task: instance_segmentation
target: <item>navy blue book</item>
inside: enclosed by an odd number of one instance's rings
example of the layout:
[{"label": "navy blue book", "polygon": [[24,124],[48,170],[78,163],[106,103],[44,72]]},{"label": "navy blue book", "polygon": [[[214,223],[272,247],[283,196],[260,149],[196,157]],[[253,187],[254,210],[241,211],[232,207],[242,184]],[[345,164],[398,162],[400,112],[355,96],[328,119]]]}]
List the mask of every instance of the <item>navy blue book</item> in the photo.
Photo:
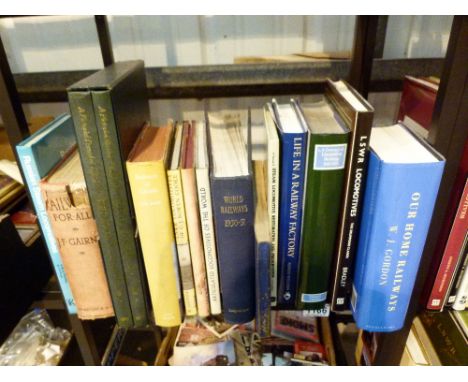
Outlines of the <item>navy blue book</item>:
[{"label": "navy blue book", "polygon": [[282,308],[294,308],[297,295],[298,276],[300,257],[302,226],[303,204],[307,150],[307,129],[301,122],[293,103],[280,105],[273,101],[273,108],[279,132],[281,150],[280,191],[279,228],[278,241],[278,305]]},{"label": "navy blue book", "polygon": [[267,179],[266,171],[267,161],[255,161],[254,166],[256,199],[254,228],[256,248],[255,251],[255,274],[256,302],[255,323],[256,331],[260,337],[266,337],[270,336],[271,330],[271,271],[272,241],[268,215],[266,183]]},{"label": "navy blue book", "polygon": [[370,144],[370,154],[369,169],[365,193],[360,235],[359,239],[351,303],[353,315],[359,328],[375,332],[389,332],[401,329],[404,323],[433,211],[445,162],[444,158],[427,144],[412,134],[402,123],[392,126],[372,129]]},{"label": "navy blue book", "polygon": [[256,285],[256,312],[255,316],[256,324],[256,330],[260,337],[269,337],[271,332],[271,324],[270,279],[270,266],[272,245],[270,241],[263,240],[259,240],[256,234],[256,251],[255,255]]},{"label": "navy blue book", "polygon": [[253,222],[254,215],[252,170],[251,166],[250,117],[247,122],[240,114],[210,113],[207,119],[211,159],[210,164],[210,178],[214,221],[219,267],[223,314],[226,322],[235,324],[248,322],[254,320],[255,310],[255,246]]}]

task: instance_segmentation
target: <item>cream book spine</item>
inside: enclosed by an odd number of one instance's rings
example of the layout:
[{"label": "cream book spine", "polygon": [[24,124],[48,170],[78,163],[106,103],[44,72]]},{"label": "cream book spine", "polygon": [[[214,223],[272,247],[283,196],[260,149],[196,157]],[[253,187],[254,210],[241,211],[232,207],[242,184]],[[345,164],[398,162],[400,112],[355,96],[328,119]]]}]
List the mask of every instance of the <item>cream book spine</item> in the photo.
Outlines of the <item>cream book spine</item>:
[{"label": "cream book spine", "polygon": [[465,270],[463,276],[463,277],[458,290],[455,301],[453,304],[452,308],[455,310],[460,310],[458,311],[464,310],[466,309],[468,301],[468,270]]},{"label": "cream book spine", "polygon": [[197,315],[197,308],[193,274],[192,273],[192,265],[187,226],[186,215],[184,203],[181,176],[179,169],[167,170],[170,199],[177,248],[180,271],[180,275],[182,283],[183,297],[185,308],[185,312],[187,316],[193,316]]},{"label": "cream book spine", "polygon": [[188,232],[189,241],[194,280],[198,314],[201,317],[206,317],[210,315],[210,306],[209,302],[207,280],[204,256],[204,251],[201,233],[200,221],[198,209],[198,205],[195,174],[194,168],[181,169],[181,174]]},{"label": "cream book spine", "polygon": [[197,186],[199,209],[203,242],[208,286],[211,314],[218,315],[222,313],[220,291],[218,268],[214,228],[209,175],[207,168],[196,168],[196,174]]},{"label": "cream book spine", "polygon": [[156,325],[164,327],[173,327],[181,324],[180,293],[177,275],[177,256],[174,235],[172,227],[172,220],[165,167],[163,160],[146,162],[127,162],[127,168],[140,239],[142,248],[143,256]]},{"label": "cream book spine", "polygon": [[276,307],[277,303],[278,269],[278,234],[279,212],[279,194],[280,176],[279,172],[280,167],[279,158],[279,138],[271,109],[266,107],[264,110],[265,126],[267,134],[267,193],[268,213],[270,222],[271,244],[272,251],[271,260],[271,305]]}]

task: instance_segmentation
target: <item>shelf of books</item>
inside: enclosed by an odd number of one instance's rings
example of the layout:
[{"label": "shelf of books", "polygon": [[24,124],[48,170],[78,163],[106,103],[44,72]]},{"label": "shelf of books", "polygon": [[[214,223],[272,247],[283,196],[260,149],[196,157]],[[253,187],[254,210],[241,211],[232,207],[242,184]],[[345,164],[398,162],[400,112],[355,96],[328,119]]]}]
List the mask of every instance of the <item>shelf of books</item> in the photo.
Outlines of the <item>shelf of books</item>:
[{"label": "shelf of books", "polygon": [[[176,115],[161,127],[150,124],[144,61],[114,62],[105,18],[97,17],[99,36],[106,67],[66,87],[70,113],[58,116],[29,137],[14,81],[3,53],[1,93],[10,99],[1,110],[68,313],[75,323],[74,329],[86,364],[143,364],[118,354],[129,332],[150,330],[157,345],[152,365],[407,365],[467,365],[468,235],[468,145],[467,141],[468,103],[468,17],[455,16],[441,79],[405,76],[398,120],[385,127],[373,127],[374,107],[367,101],[379,18],[359,15],[349,77],[323,80],[321,98],[317,102],[279,101],[272,97],[263,107],[262,123],[252,123],[251,109],[236,111],[204,110],[204,119],[184,120]],[[88,322],[115,317],[115,325],[103,356],[98,356]],[[12,195],[11,181],[0,176],[1,195]],[[359,337],[346,343],[347,324],[359,329]],[[351,342],[353,358],[343,355]],[[7,236],[12,228],[10,222],[0,233]]]}]

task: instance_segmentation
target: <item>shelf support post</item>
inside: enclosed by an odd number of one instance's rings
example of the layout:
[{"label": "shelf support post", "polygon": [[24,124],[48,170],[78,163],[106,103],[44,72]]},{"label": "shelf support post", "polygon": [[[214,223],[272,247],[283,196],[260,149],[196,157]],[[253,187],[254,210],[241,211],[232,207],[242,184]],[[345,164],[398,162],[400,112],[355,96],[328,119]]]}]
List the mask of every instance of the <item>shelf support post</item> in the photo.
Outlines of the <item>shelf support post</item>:
[{"label": "shelf support post", "polygon": [[348,81],[356,90],[360,92],[363,97],[367,98],[369,91],[371,75],[377,35],[379,16],[357,16],[352,54],[351,61],[351,65],[349,73]]},{"label": "shelf support post", "polygon": [[[4,48],[3,42],[0,37],[0,113],[2,117],[4,126],[7,133],[10,144],[13,149],[19,143],[29,135],[29,130],[27,121],[23,111],[22,106],[11,69],[8,62],[8,58]],[[16,157],[16,151],[14,150],[15,155]]]},{"label": "shelf support post", "polygon": [[99,41],[103,62],[105,67],[110,65],[114,63],[114,58],[109,27],[107,17],[104,15],[96,15],[95,20]]}]

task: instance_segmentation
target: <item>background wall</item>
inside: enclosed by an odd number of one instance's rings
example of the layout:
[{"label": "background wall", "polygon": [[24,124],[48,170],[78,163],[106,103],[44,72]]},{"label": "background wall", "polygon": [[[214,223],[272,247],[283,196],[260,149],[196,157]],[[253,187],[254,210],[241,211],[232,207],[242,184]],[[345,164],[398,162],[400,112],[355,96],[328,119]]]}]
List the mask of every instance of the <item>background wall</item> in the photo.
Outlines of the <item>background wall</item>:
[{"label": "background wall", "polygon": [[[109,27],[116,60],[144,59],[146,66],[217,64],[230,64],[236,57],[245,56],[281,55],[309,52],[350,51],[352,47],[355,21],[355,16],[109,16]],[[0,19],[0,35],[3,40],[13,73],[91,69],[98,69],[103,67],[93,16],[51,16],[49,17]],[[389,16],[383,58],[444,57],[452,21],[452,16]],[[168,118],[197,118],[205,103],[197,100],[165,101],[151,101],[151,111],[153,123],[162,123]],[[376,109],[376,124],[388,124],[394,118],[399,100],[399,93],[370,94],[370,99]],[[211,109],[255,107],[255,115],[261,117],[260,108],[267,98],[258,97],[241,99],[216,99],[205,104]],[[26,115],[56,115],[68,109],[67,104],[25,104]]]}]

